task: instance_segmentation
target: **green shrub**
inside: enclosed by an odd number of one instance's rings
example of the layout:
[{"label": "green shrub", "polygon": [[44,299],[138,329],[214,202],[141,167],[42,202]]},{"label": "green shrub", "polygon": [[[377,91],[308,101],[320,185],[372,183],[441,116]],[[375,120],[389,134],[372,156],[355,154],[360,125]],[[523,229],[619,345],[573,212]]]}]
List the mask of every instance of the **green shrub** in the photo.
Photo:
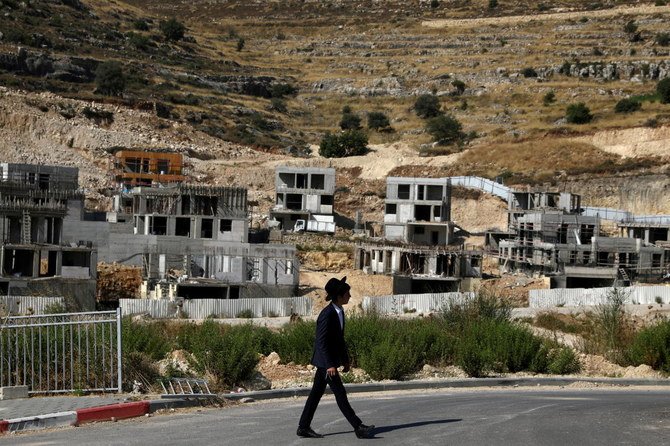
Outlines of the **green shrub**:
[{"label": "green shrub", "polygon": [[338,134],[326,133],[321,141],[319,149],[319,154],[324,157],[329,158],[337,158],[361,155],[367,151],[368,140],[366,134],[358,130],[349,130]]},{"label": "green shrub", "polygon": [[208,372],[215,376],[219,383],[232,386],[250,378],[258,362],[258,340],[253,326],[249,324],[238,326],[223,327],[211,320],[205,320],[193,333],[195,339],[192,340],[192,353],[195,360],[195,369],[201,372]]},{"label": "green shrub", "polygon": [[159,24],[159,28],[163,34],[167,41],[177,41],[181,40],[184,36],[186,29],[185,25],[173,17],[166,21],[161,21]]},{"label": "green shrub", "polygon": [[636,100],[628,98],[624,98],[617,102],[615,109],[615,113],[629,113],[637,111],[641,108],[641,103]]},{"label": "green shrub", "polygon": [[389,379],[398,380],[417,370],[419,362],[418,353],[414,345],[400,338],[394,338],[390,336],[386,336],[377,343],[362,357],[361,366],[373,379],[378,380]]},{"label": "green shrub", "polygon": [[634,338],[627,352],[628,360],[634,365],[646,364],[656,370],[661,370],[665,372],[670,372],[670,321],[667,320],[641,330]]},{"label": "green shrub", "polygon": [[535,69],[529,67],[522,69],[521,74],[526,78],[537,78],[538,76],[538,74]]},{"label": "green shrub", "polygon": [[273,97],[271,100],[271,106],[272,110],[274,110],[280,113],[284,113],[287,111],[287,107],[286,102],[282,99],[277,97]]},{"label": "green shrub", "polygon": [[670,78],[666,78],[661,80],[657,83],[656,90],[660,98],[661,103],[665,104],[670,103]]},{"label": "green shrub", "polygon": [[584,124],[589,122],[593,119],[593,115],[591,113],[589,109],[584,103],[580,102],[581,103],[571,104],[566,108],[566,118],[567,122],[577,124]]},{"label": "green shrub", "polygon": [[442,318],[448,326],[453,327],[457,330],[473,322],[481,320],[493,320],[499,322],[511,320],[511,316],[512,308],[507,299],[499,297],[491,290],[482,288],[475,295],[473,299],[466,300],[460,304],[453,301],[445,303],[440,314]]},{"label": "green shrub", "polygon": [[581,365],[574,351],[570,348],[566,347],[562,347],[553,351],[549,356],[549,363],[547,367],[547,371],[552,374],[558,374],[560,375],[578,373],[581,369]]},{"label": "green shrub", "polygon": [[390,122],[388,117],[382,112],[373,111],[368,113],[367,118],[368,128],[374,130],[386,129],[390,127]]},{"label": "green shrub", "polygon": [[455,87],[458,95],[460,95],[464,93],[466,86],[466,85],[463,81],[456,79],[454,79],[451,83],[451,85]]},{"label": "green shrub", "polygon": [[148,37],[144,35],[136,33],[130,32],[127,36],[129,43],[134,47],[140,50],[146,51],[151,47],[155,46],[154,42]]},{"label": "green shrub", "polygon": [[459,143],[463,141],[466,136],[462,129],[461,123],[454,117],[450,115],[439,115],[428,120],[426,126],[427,132],[432,135],[434,141],[441,145],[446,145]]},{"label": "green shrub", "polygon": [[437,116],[441,114],[441,106],[439,100],[435,95],[425,94],[418,97],[414,104],[414,108],[417,115],[422,118],[429,118]]},{"label": "green shrub", "polygon": [[272,98],[282,98],[286,96],[290,96],[294,95],[298,92],[297,88],[289,84],[285,83],[281,83],[277,84],[273,84],[270,91]]},{"label": "green shrub", "polygon": [[148,355],[139,351],[131,351],[129,352],[123,351],[122,363],[124,383],[128,386],[135,381],[141,382],[148,390],[158,380],[159,376],[158,368],[154,360]]},{"label": "green shrub", "polygon": [[498,7],[498,0],[489,0],[488,4],[488,8],[490,9],[494,9]]},{"label": "green shrub", "polygon": [[482,377],[492,366],[491,352],[485,348],[475,329],[469,327],[466,331],[462,332],[458,340],[456,352],[456,363],[469,377]]},{"label": "green shrub", "polygon": [[624,26],[624,32],[628,34],[633,34],[637,32],[638,30],[638,26],[635,22],[634,20],[629,20]]},{"label": "green shrub", "polygon": [[245,45],[245,40],[243,37],[239,37],[237,40],[236,46],[236,50],[239,52],[241,52]]},{"label": "green shrub", "polygon": [[250,319],[255,317],[254,313],[252,309],[244,309],[246,310],[241,310],[241,311],[237,313],[236,318],[245,318]]},{"label": "green shrub", "polygon": [[167,354],[171,349],[171,345],[165,335],[165,324],[161,322],[134,322],[130,317],[124,317],[122,323],[122,350],[124,355],[128,355],[134,352],[138,352],[144,354],[153,360],[158,361],[164,359]]},{"label": "green shrub", "polygon": [[663,46],[669,46],[670,44],[670,34],[666,33],[660,33],[656,35],[655,40],[658,45]]},{"label": "green shrub", "polygon": [[134,29],[141,31],[147,31],[149,30],[149,26],[147,22],[145,20],[141,19],[137,19],[133,21],[133,25]]},{"label": "green shrub", "polygon": [[358,115],[351,113],[346,113],[342,115],[339,125],[342,130],[357,130],[361,128],[361,119]]},{"label": "green shrub", "polygon": [[543,98],[543,106],[547,106],[555,102],[556,100],[555,92],[553,90],[546,93]]},{"label": "green shrub", "polygon": [[[284,326],[276,337],[274,343],[274,349],[282,359],[282,361],[305,365],[310,363],[314,346],[316,325],[314,321],[297,321]],[[350,327],[348,323],[347,329]]]},{"label": "green shrub", "polygon": [[542,370],[546,365],[546,361],[542,356],[546,356],[546,349],[542,349],[543,343],[541,339],[533,335],[529,329],[509,321],[490,319],[481,319],[469,323],[460,330],[456,353],[457,363],[470,376],[476,377],[481,376],[490,370],[498,372],[516,372],[524,370]]},{"label": "green shrub", "polygon": [[434,9],[438,8],[440,4],[439,1],[440,0],[431,0],[430,7]]},{"label": "green shrub", "polygon": [[121,66],[119,62],[113,61],[101,63],[97,68],[95,81],[96,85],[96,92],[105,95],[116,96],[122,94],[125,88],[126,83],[126,79]]}]

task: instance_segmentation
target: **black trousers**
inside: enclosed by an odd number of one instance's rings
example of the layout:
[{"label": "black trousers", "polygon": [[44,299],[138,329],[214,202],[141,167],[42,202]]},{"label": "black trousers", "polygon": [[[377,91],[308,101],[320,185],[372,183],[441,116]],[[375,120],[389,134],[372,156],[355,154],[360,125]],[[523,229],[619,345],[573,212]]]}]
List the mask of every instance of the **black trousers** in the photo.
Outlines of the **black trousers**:
[{"label": "black trousers", "polygon": [[320,400],[324,393],[327,384],[329,385],[336,399],[337,404],[342,413],[351,425],[356,428],[363,423],[356,415],[349,403],[345,389],[339,374],[332,377],[327,376],[326,368],[317,368],[312,388],[309,395],[302,413],[299,423],[300,428],[309,428]]}]

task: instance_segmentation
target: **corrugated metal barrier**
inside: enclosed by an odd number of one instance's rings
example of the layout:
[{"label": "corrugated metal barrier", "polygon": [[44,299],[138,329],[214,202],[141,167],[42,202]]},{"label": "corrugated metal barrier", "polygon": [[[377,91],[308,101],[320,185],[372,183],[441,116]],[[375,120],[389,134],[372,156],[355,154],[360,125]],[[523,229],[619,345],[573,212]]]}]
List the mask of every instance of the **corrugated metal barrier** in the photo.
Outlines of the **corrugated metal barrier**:
[{"label": "corrugated metal barrier", "polygon": [[223,318],[250,317],[253,313],[253,317],[286,317],[296,314],[304,317],[312,314],[312,299],[304,297],[280,298],[228,299],[203,299],[178,301],[143,299],[120,299],[119,303],[124,315],[137,314],[148,314],[154,318],[176,318],[205,319],[210,317]]},{"label": "corrugated metal barrier", "polygon": [[[603,304],[608,301],[608,293],[615,289],[609,286],[604,288],[597,288],[585,289],[581,288],[571,289],[533,290],[529,291],[529,308],[547,308],[567,306],[589,306]],[[625,303],[645,305],[660,303],[666,304],[670,303],[670,286],[655,286],[641,287],[637,287],[624,287],[618,288],[626,295]]]},{"label": "corrugated metal barrier", "polygon": [[25,296],[0,296],[0,309],[2,309],[2,313],[7,313],[11,315],[40,315],[45,314],[48,310],[53,313],[58,307],[60,314],[64,309],[64,297],[47,297]]},{"label": "corrugated metal barrier", "polygon": [[373,297],[365,297],[362,304],[365,311],[374,311],[381,314],[399,314],[412,312],[425,313],[439,311],[448,306],[454,303],[461,303],[474,297],[474,293],[470,292],[463,293],[457,292],[449,293],[404,294]]}]

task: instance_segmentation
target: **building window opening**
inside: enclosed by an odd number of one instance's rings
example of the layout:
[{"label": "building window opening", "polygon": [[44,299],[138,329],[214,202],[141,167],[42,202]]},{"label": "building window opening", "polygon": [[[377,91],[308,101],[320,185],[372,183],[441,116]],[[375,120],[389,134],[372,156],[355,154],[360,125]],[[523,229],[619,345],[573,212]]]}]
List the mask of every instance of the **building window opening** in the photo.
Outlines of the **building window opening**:
[{"label": "building window opening", "polygon": [[415,208],[414,217],[416,221],[430,221],[431,211],[431,206],[427,205],[415,205]]},{"label": "building window opening", "polygon": [[307,187],[307,174],[296,174],[296,188],[301,189],[306,189]]},{"label": "building window opening", "polygon": [[443,186],[429,185],[427,187],[427,200],[436,201],[441,201],[443,197]]},{"label": "building window opening", "polygon": [[301,210],[302,208],[302,195],[300,194],[287,194],[287,199],[286,208],[288,209],[297,210]]},{"label": "building window opening", "polygon": [[203,238],[211,239],[213,235],[212,233],[213,231],[213,219],[202,219],[201,226],[201,232],[200,237]]},{"label": "building window opening", "polygon": [[333,196],[331,195],[322,195],[321,198],[321,205],[328,205],[332,206],[333,204]]},{"label": "building window opening", "polygon": [[407,184],[401,184],[399,185],[398,186],[398,199],[409,199],[410,197],[410,186]]},{"label": "building window opening", "polygon": [[325,175],[323,174],[312,174],[311,177],[311,189],[322,190],[325,188]]},{"label": "building window opening", "polygon": [[228,219],[221,219],[220,222],[220,232],[232,232],[232,220]]},{"label": "building window opening", "polygon": [[158,159],[157,162],[157,172],[155,173],[162,174],[169,174],[170,172],[170,164],[169,160],[165,159]]},{"label": "building window opening", "polygon": [[397,213],[397,205],[395,204],[386,204],[386,206],[385,213],[388,214],[393,215]]},{"label": "building window opening", "polygon": [[175,236],[190,237],[190,230],[191,218],[177,217],[175,227]]},{"label": "building window opening", "polygon": [[153,216],[150,220],[150,231],[151,235],[167,235],[167,217],[163,216]]}]

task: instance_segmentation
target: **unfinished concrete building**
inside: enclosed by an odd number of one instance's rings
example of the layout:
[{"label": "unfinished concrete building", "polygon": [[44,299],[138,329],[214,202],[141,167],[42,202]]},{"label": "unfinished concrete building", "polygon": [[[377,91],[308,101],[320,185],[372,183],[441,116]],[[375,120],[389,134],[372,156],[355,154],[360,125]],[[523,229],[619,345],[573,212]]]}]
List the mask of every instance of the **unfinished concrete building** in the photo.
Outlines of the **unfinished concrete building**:
[{"label": "unfinished concrete building", "polygon": [[297,220],[305,221],[305,230],[313,230],[319,232],[335,232],[334,214],[335,168],[322,168],[278,166],[275,171],[275,186],[276,196],[275,205],[270,213],[271,218],[279,222],[279,229],[290,231],[295,229]]},{"label": "unfinished concrete building", "polygon": [[83,206],[83,195],[78,189],[78,169],[65,167],[8,163],[0,163],[0,232],[2,236],[2,245],[0,251],[0,264],[2,268],[0,279],[0,292],[5,295],[26,295],[63,296],[71,309],[84,310],[95,310],[96,270],[96,251],[87,239],[80,237],[71,237],[64,233],[64,222],[69,214],[74,214],[76,209]]},{"label": "unfinished concrete building", "polygon": [[616,225],[619,227],[621,237],[640,238],[646,243],[670,247],[670,217],[664,216],[659,218],[639,218],[634,220],[620,222]]},{"label": "unfinished concrete building", "polygon": [[357,246],[355,253],[355,266],[368,273],[393,275],[393,293],[409,293],[470,291],[481,277],[482,251],[474,250],[465,250],[460,246],[454,246],[454,224],[451,220],[451,185],[448,178],[426,178],[388,177],[384,217],[384,240],[372,240]]},{"label": "unfinished concrete building", "polygon": [[112,171],[116,184],[125,189],[137,186],[150,186],[159,184],[180,183],[186,180],[186,173],[182,154],[168,151],[153,151],[127,150],[123,149],[114,153],[114,165]]},{"label": "unfinished concrete building", "polygon": [[[600,221],[598,217],[580,215],[580,200],[578,195],[563,193],[515,193],[510,203],[510,238],[501,240],[487,239],[488,244],[495,240],[502,271],[520,270],[551,276],[551,287],[581,288],[612,285],[615,281],[626,284],[635,279],[645,280],[662,277],[670,264],[670,252],[643,239],[631,237],[604,237],[600,235]],[[634,225],[626,227],[631,235],[635,235]],[[658,234],[651,232],[652,237]]]},{"label": "unfinished concrete building", "polygon": [[384,232],[386,240],[394,240],[410,244],[437,246],[445,246],[453,242],[454,225],[451,221],[451,184],[448,178],[426,178],[388,177],[386,195],[384,217]]},{"label": "unfinished concrete building", "polygon": [[130,214],[117,213],[111,222],[84,222],[72,228],[93,238],[99,246],[99,260],[143,267],[147,297],[224,298],[269,297],[285,297],[295,295],[299,268],[294,246],[282,245],[248,244],[247,189],[231,187],[210,187],[181,184],[167,187],[135,187],[127,193],[131,198]]},{"label": "unfinished concrete building", "polygon": [[439,292],[466,291],[471,291],[481,277],[482,252],[477,250],[464,250],[457,247],[442,247],[396,246],[385,244],[366,243],[356,246],[354,262],[357,268],[371,274],[381,274],[394,276],[393,285],[393,294],[405,294]]}]

